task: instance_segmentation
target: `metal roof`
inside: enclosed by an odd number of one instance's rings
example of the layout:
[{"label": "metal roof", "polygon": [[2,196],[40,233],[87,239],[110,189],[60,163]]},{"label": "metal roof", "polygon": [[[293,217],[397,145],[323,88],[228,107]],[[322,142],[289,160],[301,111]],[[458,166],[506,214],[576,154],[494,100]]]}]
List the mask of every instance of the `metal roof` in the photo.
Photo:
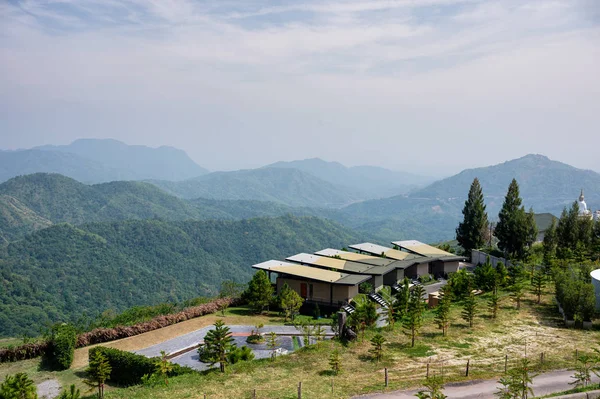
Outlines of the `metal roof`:
[{"label": "metal roof", "polygon": [[348,285],[355,285],[367,280],[371,277],[370,276],[360,275],[355,275],[343,273],[307,266],[286,262],[274,260],[270,260],[252,266],[253,268],[309,279],[333,284]]},{"label": "metal roof", "polygon": [[302,253],[286,258],[286,260],[303,264],[307,264],[319,267],[332,268],[338,270],[343,270],[344,272],[365,274],[374,275],[383,275],[395,269],[395,266],[391,266],[387,265],[383,266],[369,264],[322,256],[305,253]]},{"label": "metal roof", "polygon": [[328,248],[314,253],[317,255],[332,257],[338,257],[345,260],[358,262],[361,263],[365,263],[377,266],[386,266],[396,261],[395,259],[385,258],[369,255],[353,252],[344,251]]},{"label": "metal roof", "polygon": [[416,258],[413,254],[397,250],[379,245],[370,243],[363,243],[359,244],[355,244],[348,246],[351,248],[362,252],[366,252],[375,255],[379,256],[383,255],[388,258],[399,260],[403,260],[407,259]]},{"label": "metal roof", "polygon": [[455,255],[437,248],[421,242],[416,240],[406,240],[402,241],[396,241],[392,242],[392,244],[423,256],[455,256]]}]

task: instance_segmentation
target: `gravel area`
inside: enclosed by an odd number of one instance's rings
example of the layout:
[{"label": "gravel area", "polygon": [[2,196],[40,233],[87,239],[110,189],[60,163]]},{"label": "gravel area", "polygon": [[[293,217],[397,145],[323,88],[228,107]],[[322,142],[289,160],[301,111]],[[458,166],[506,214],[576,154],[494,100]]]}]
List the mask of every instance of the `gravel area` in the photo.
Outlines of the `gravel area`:
[{"label": "gravel area", "polygon": [[42,399],[53,399],[59,396],[62,390],[62,387],[58,380],[52,379],[54,380],[47,380],[37,385],[38,398]]}]

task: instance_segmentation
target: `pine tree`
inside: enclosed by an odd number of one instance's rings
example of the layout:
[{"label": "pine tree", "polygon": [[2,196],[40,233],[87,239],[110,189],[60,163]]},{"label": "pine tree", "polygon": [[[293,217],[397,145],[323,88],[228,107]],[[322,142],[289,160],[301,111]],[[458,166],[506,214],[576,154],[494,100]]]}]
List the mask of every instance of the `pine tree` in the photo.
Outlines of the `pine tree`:
[{"label": "pine tree", "polygon": [[58,399],[80,399],[80,390],[76,388],[75,384],[70,385],[68,392],[67,390],[62,391]]},{"label": "pine tree", "polygon": [[470,327],[473,327],[473,322],[476,314],[477,308],[476,300],[473,291],[464,299],[463,306],[463,310],[461,314],[463,319],[468,322]]},{"label": "pine tree", "polygon": [[537,231],[532,212],[526,213],[522,205],[522,201],[520,197],[518,184],[514,178],[509,186],[501,211],[499,214],[499,220],[495,230],[495,236],[499,239],[498,247],[506,253],[510,257],[518,259],[524,259],[527,253],[527,248],[535,239],[532,234]]},{"label": "pine tree", "polygon": [[450,317],[451,296],[441,291],[439,299],[438,304],[435,310],[435,320],[439,327],[442,331],[442,335],[445,337],[450,323]]},{"label": "pine tree", "polygon": [[405,316],[407,312],[410,295],[409,281],[407,277],[405,277],[400,285],[400,289],[395,296],[396,300],[394,304],[395,312],[394,316],[397,320],[401,320]]},{"label": "pine tree", "polygon": [[543,245],[543,262],[547,270],[550,270],[556,255],[557,236],[556,229],[556,221],[554,217],[552,218],[551,224],[544,234]]},{"label": "pine tree", "polygon": [[462,212],[464,216],[462,221],[458,226],[456,230],[456,236],[459,244],[464,250],[466,255],[470,255],[472,249],[477,249],[482,247],[485,243],[485,237],[488,227],[488,220],[482,190],[478,179],[476,177],[472,182],[469,193]]},{"label": "pine tree", "polygon": [[341,372],[341,357],[339,352],[336,348],[336,350],[332,351],[329,358],[329,364],[334,374],[337,375]]},{"label": "pine tree", "polygon": [[538,269],[533,275],[532,282],[532,286],[534,294],[537,295],[537,303],[539,304],[541,300],[541,296],[543,289],[545,286],[545,276],[542,270]]},{"label": "pine tree", "polygon": [[304,300],[297,292],[293,290],[285,283],[282,288],[278,297],[279,301],[279,305],[284,312],[286,321],[289,317],[293,321],[296,314],[302,306]]},{"label": "pine tree", "polygon": [[278,338],[275,332],[271,331],[273,332],[270,332],[268,337],[267,340],[267,348],[269,348],[272,352],[271,356],[271,360],[274,360],[276,355],[276,349],[278,345]]},{"label": "pine tree", "polygon": [[13,399],[38,399],[36,384],[30,379],[26,373],[18,373],[13,376],[6,376],[5,381],[0,386],[0,398]]},{"label": "pine tree", "polygon": [[494,289],[489,299],[488,304],[488,308],[490,309],[491,317],[492,319],[496,319],[499,305],[499,296],[497,290],[498,289]]},{"label": "pine tree", "polygon": [[104,355],[101,352],[97,351],[92,354],[86,373],[88,377],[84,382],[87,385],[92,389],[98,388],[98,398],[101,399],[104,397],[104,387],[106,382],[110,377],[112,370],[110,364]]},{"label": "pine tree", "polygon": [[205,345],[205,350],[208,356],[208,358],[212,365],[219,363],[221,373],[225,371],[226,364],[228,363],[227,354],[235,347],[234,340],[231,335],[230,329],[224,325],[223,321],[220,320],[214,323],[215,328],[207,332],[204,339]]},{"label": "pine tree", "polygon": [[516,309],[519,310],[520,306],[521,300],[524,294],[524,284],[522,280],[523,279],[519,279],[514,281],[512,285],[510,287],[511,295],[513,298],[516,304]]},{"label": "pine tree", "polygon": [[251,307],[257,312],[262,312],[266,308],[267,308],[272,299],[274,291],[266,273],[262,270],[259,270],[253,277],[249,283],[247,289],[244,293],[243,296]]},{"label": "pine tree", "polygon": [[382,359],[383,355],[383,345],[386,341],[384,337],[380,334],[377,334],[370,340],[372,347],[369,352],[372,353],[376,361],[380,361]]},{"label": "pine tree", "polygon": [[564,208],[559,219],[556,231],[556,241],[557,247],[556,254],[559,259],[571,259],[577,247],[578,236],[577,229],[579,206],[576,200],[569,209]]},{"label": "pine tree", "polygon": [[424,304],[422,297],[425,293],[424,288],[420,285],[415,285],[411,291],[407,309],[407,313],[404,319],[403,327],[407,330],[407,334],[411,336],[411,347],[414,347],[415,343],[415,339],[418,334],[423,322]]}]

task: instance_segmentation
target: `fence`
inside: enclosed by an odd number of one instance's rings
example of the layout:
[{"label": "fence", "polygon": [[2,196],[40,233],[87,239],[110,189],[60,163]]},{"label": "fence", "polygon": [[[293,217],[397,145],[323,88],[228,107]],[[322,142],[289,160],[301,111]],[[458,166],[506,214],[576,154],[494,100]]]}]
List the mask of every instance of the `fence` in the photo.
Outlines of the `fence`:
[{"label": "fence", "polygon": [[471,263],[475,265],[486,263],[487,257],[490,257],[490,262],[495,268],[500,261],[507,267],[513,264],[510,261],[504,258],[497,257],[478,250],[471,250]]},{"label": "fence", "polygon": [[[580,354],[578,349],[563,355],[549,354],[545,352],[530,354],[526,357],[518,354],[508,354],[498,357],[483,359],[454,359],[413,361],[411,365],[399,368],[391,367],[370,374],[373,383],[368,386],[370,391],[394,390],[420,386],[429,378],[434,377],[441,378],[442,383],[454,382],[464,380],[484,378],[497,378],[515,367],[521,365],[522,359],[527,358],[529,362],[528,367],[532,372],[534,376],[544,371],[556,368],[557,364],[566,368],[574,367]],[[308,381],[288,382],[285,391],[285,398],[307,399],[321,397],[324,391],[323,380],[318,382],[313,379]],[[247,390],[245,398],[256,399],[263,397],[267,394],[266,390],[259,387]],[[333,398],[342,393],[335,384],[335,377],[332,377],[326,388]],[[317,396],[313,393],[307,395],[305,391],[315,387],[316,383],[320,385],[318,390],[321,394]],[[203,394],[202,398],[211,399],[211,394]]]}]

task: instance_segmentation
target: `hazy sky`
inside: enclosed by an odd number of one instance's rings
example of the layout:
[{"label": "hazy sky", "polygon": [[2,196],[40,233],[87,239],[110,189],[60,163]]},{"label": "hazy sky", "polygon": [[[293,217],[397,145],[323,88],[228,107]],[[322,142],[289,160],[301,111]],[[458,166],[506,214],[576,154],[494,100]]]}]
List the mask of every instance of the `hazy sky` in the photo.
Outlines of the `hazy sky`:
[{"label": "hazy sky", "polygon": [[171,145],[186,150],[199,164],[213,170],[255,167],[276,161],[320,157],[349,165],[370,164],[428,174],[447,175],[467,167],[488,165],[531,153],[540,153],[575,166],[600,171],[600,0],[483,1],[473,0],[266,1],[244,0],[50,0],[0,1],[0,148],[22,148],[45,144],[65,144],[82,137],[115,138],[130,144]]}]

